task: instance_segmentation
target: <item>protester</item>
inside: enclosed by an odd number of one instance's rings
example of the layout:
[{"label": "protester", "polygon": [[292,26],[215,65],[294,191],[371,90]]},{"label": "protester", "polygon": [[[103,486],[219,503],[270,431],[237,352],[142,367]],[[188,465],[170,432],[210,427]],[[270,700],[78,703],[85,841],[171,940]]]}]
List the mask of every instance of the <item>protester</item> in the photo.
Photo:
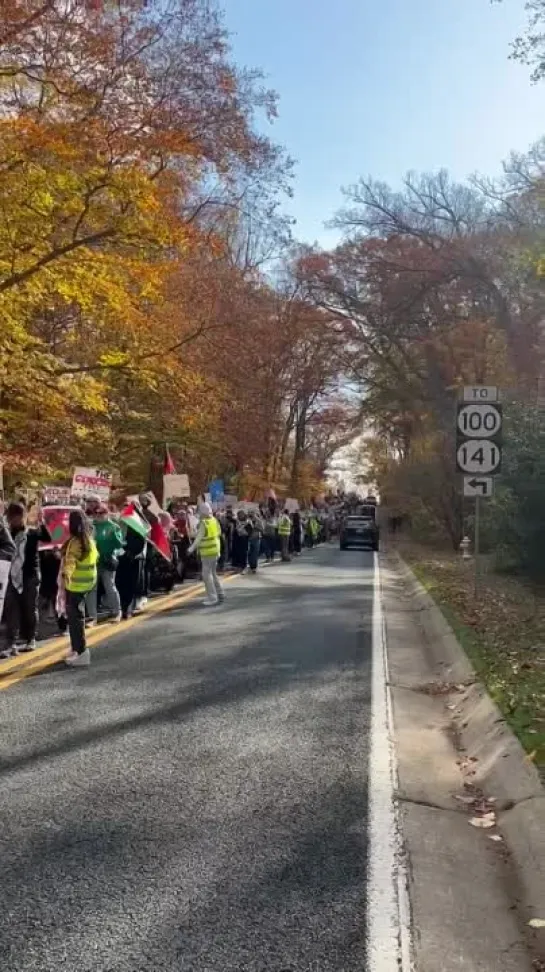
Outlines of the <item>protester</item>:
[{"label": "protester", "polygon": [[248,519],[249,530],[248,551],[248,565],[252,573],[257,573],[261,543],[264,531],[264,526],[261,517],[258,513],[251,513]]},{"label": "protester", "polygon": [[233,540],[236,528],[236,519],[232,507],[227,507],[225,518],[224,532],[225,540],[225,563],[232,563],[233,551]]},{"label": "protester", "polygon": [[201,518],[195,539],[189,550],[190,554],[194,550],[198,550],[201,560],[203,582],[205,586],[207,597],[202,603],[206,606],[213,606],[224,601],[224,591],[217,573],[217,565],[220,552],[220,537],[221,529],[219,521],[214,517],[210,503],[202,503],[200,510]]},{"label": "protester", "polygon": [[182,584],[185,579],[187,570],[187,562],[188,558],[187,554],[190,544],[188,533],[188,529],[187,510],[182,506],[178,507],[172,506],[170,512],[173,519],[173,523],[174,537],[173,542],[178,552],[177,565],[178,574]]},{"label": "protester", "polygon": [[69,538],[63,547],[62,574],[66,596],[66,604],[71,650],[65,662],[72,667],[87,667],[90,663],[90,652],[86,645],[85,624],[85,602],[87,594],[97,585],[97,573],[98,551],[92,535],[90,522],[81,510],[75,509],[69,513]]},{"label": "protester", "polygon": [[119,558],[119,562],[116,573],[116,585],[119,593],[122,618],[127,619],[134,613],[141,613],[144,606],[144,573],[147,548],[146,538],[129,527],[126,527],[124,552]]},{"label": "protester", "polygon": [[268,563],[273,563],[275,554],[277,542],[277,522],[275,516],[268,511],[264,523],[264,535],[263,539],[265,556]]},{"label": "protester", "polygon": [[293,512],[292,527],[293,551],[296,556],[300,556],[302,549],[302,525],[300,512],[298,509]]},{"label": "protester", "polygon": [[244,572],[248,569],[248,554],[249,536],[247,516],[245,511],[239,510],[237,514],[232,540],[232,565],[234,569]]},{"label": "protester", "polygon": [[116,572],[124,547],[124,538],[120,527],[110,516],[106,505],[98,502],[89,509],[89,503],[86,511],[93,514],[92,520],[95,540],[99,555],[98,566],[98,585],[90,592],[87,602],[90,616],[96,623],[98,612],[98,588],[102,587],[104,594],[104,601],[108,611],[110,619],[119,624],[122,618],[120,597],[116,584]]},{"label": "protester", "polygon": [[278,521],[278,531],[281,547],[281,558],[283,562],[290,562],[289,546],[289,542],[292,526],[290,516],[288,510],[285,508]]},{"label": "protester", "polygon": [[11,502],[8,507],[6,516],[9,533],[14,546],[4,605],[4,618],[6,626],[7,646],[0,656],[4,658],[17,655],[17,635],[24,643],[20,650],[25,653],[35,650],[38,619],[38,605],[40,581],[40,567],[38,545],[43,536],[42,530],[28,528],[26,521],[27,512],[24,504],[19,502]]}]

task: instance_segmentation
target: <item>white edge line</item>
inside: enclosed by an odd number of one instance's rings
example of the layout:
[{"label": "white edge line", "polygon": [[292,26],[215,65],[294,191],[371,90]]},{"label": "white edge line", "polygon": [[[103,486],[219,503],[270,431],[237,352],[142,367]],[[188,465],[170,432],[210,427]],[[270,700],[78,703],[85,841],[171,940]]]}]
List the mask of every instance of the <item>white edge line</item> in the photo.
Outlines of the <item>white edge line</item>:
[{"label": "white edge line", "polygon": [[378,554],[374,553],[372,633],[371,718],[369,765],[369,816],[368,833],[369,859],[367,883],[367,933],[368,967],[373,972],[412,972],[411,920],[405,855],[395,794],[397,783],[397,764],[395,752],[391,696],[389,687],[387,649]]}]

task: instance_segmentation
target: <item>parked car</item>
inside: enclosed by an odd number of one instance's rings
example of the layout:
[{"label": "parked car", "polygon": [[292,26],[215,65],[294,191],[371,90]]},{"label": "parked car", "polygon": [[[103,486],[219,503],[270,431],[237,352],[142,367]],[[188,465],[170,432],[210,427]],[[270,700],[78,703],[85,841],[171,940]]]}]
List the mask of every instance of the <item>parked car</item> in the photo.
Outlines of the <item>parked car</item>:
[{"label": "parked car", "polygon": [[357,515],[346,516],[342,521],[340,533],[340,549],[345,550],[352,546],[367,547],[374,551],[379,551],[379,529],[376,520],[376,508],[372,506],[363,506]]}]

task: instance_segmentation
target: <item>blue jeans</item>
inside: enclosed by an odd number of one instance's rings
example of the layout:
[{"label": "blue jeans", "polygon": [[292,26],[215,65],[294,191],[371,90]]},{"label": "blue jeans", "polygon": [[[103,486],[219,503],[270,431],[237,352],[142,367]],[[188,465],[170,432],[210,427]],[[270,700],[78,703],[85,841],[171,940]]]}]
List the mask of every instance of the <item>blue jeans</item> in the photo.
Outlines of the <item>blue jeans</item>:
[{"label": "blue jeans", "polygon": [[249,540],[248,553],[248,563],[251,570],[255,571],[258,566],[259,555],[261,543],[260,538],[256,537]]}]

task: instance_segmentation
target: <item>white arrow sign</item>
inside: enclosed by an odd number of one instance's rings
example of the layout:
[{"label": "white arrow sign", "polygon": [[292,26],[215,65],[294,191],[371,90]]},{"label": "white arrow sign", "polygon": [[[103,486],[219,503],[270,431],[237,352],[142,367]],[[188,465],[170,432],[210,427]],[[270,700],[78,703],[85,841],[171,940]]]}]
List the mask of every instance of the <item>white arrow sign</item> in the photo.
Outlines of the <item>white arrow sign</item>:
[{"label": "white arrow sign", "polygon": [[501,450],[497,444],[487,439],[472,439],[461,444],[457,451],[457,463],[460,471],[473,474],[486,475],[494,472],[501,465]]},{"label": "white arrow sign", "polygon": [[463,493],[465,497],[481,497],[485,498],[491,496],[493,492],[494,481],[492,477],[472,476],[464,476],[464,484]]},{"label": "white arrow sign", "polygon": [[465,436],[473,438],[493,438],[500,432],[502,425],[502,416],[501,405],[480,404],[468,404],[460,407],[458,412],[457,425],[460,432]]}]

